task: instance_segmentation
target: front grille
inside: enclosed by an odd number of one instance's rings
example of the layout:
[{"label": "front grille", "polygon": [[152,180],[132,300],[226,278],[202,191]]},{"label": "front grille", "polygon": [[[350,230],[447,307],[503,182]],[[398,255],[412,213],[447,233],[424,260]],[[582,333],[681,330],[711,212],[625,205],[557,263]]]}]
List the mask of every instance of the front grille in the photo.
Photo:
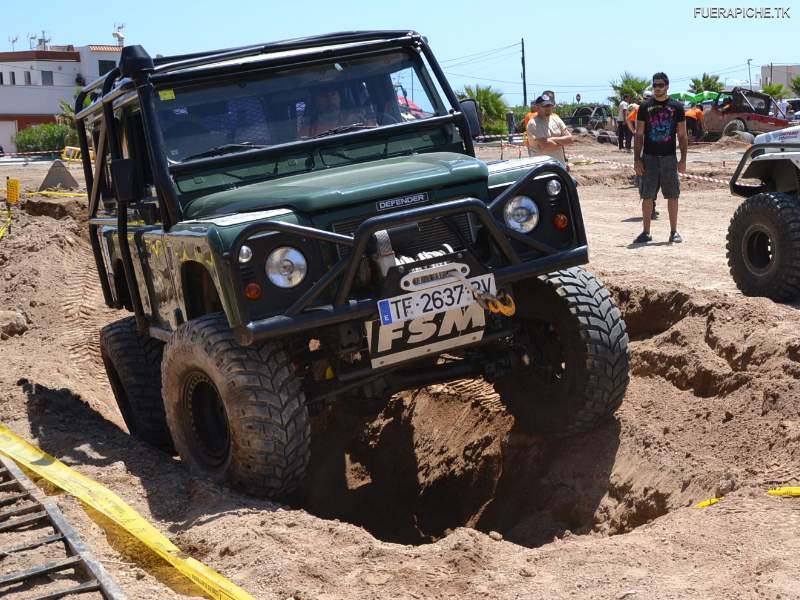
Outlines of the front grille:
[{"label": "front grille", "polygon": [[[472,244],[475,239],[475,228],[469,213],[462,213],[451,217],[443,218],[437,218],[419,223],[420,235],[402,249],[403,254],[413,256],[424,251],[439,250],[443,244],[448,244],[455,249],[463,249],[465,244]],[[353,234],[361,222],[365,220],[367,216],[355,218],[336,222],[331,225],[334,232],[349,235]]]}]

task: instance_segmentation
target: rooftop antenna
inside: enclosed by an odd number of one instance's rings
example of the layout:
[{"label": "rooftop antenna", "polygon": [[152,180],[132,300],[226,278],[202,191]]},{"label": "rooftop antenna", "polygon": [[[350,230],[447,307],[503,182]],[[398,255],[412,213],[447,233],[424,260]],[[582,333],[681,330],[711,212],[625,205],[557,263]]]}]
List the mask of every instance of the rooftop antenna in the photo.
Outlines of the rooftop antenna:
[{"label": "rooftop antenna", "polygon": [[29,49],[33,50],[34,48],[34,43],[37,39],[37,35],[35,34],[28,34],[27,38],[29,43]]},{"label": "rooftop antenna", "polygon": [[115,31],[111,34],[117,41],[117,45],[121,47],[124,46],[125,35],[121,32],[125,27],[125,23],[114,23]]},{"label": "rooftop antenna", "polygon": [[47,50],[47,45],[52,39],[45,37],[45,30],[42,30],[41,36],[37,41],[37,50]]},{"label": "rooftop antenna", "polygon": [[19,40],[19,36],[15,36],[13,37],[9,37],[8,40],[10,43],[12,47],[12,53],[15,49],[15,45],[18,41]]}]

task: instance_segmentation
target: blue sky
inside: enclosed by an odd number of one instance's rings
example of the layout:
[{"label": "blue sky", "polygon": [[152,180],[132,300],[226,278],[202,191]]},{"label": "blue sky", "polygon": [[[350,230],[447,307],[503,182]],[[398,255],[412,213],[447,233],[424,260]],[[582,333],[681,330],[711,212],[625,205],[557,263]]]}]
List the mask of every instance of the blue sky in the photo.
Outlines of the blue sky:
[{"label": "blue sky", "polygon": [[751,58],[754,85],[760,73],[759,65],[772,63],[800,63],[800,5],[790,8],[790,20],[714,20],[694,18],[694,7],[721,6],[748,6],[743,3],[712,2],[704,4],[687,0],[654,3],[642,2],[524,2],[511,0],[505,2],[359,1],[306,0],[301,2],[233,0],[217,1],[139,0],[87,3],[41,0],[35,3],[3,0],[0,49],[10,50],[9,36],[19,36],[16,49],[28,48],[26,35],[44,30],[54,44],[114,43],[111,35],[115,22],[125,23],[126,42],[141,44],[152,53],[169,54],[262,42],[334,31],[361,29],[414,29],[427,36],[455,89],[475,82],[501,89],[509,105],[523,102],[520,77],[519,40],[525,38],[529,101],[545,89],[555,89],[558,101],[570,101],[578,91],[584,100],[603,100],[610,92],[607,84],[625,70],[648,78],[654,71],[665,70],[672,80],[671,91],[683,91],[690,77],[704,71],[717,73],[729,83],[748,80],[747,59]]}]

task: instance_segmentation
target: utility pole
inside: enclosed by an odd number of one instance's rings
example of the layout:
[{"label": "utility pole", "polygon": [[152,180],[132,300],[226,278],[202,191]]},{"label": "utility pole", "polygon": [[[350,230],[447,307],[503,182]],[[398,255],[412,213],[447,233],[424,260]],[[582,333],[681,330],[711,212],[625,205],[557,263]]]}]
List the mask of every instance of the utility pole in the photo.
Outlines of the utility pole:
[{"label": "utility pole", "polygon": [[770,63],[770,71],[769,82],[767,82],[771,85],[773,82],[773,63]]},{"label": "utility pole", "polygon": [[753,90],[752,81],[751,70],[750,65],[753,59],[749,58],[751,59],[747,59],[748,70],[749,82],[749,86],[751,91]]},{"label": "utility pole", "polygon": [[521,60],[522,72],[523,98],[523,102],[524,106],[528,106],[527,94],[526,77],[525,51],[524,39],[525,38],[521,38]]}]

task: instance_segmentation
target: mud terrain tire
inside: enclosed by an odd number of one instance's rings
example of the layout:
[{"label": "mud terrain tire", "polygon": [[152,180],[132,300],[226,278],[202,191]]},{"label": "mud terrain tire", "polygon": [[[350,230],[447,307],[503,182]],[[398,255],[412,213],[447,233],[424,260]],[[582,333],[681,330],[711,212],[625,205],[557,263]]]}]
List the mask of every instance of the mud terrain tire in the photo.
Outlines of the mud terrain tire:
[{"label": "mud terrain tire", "polygon": [[610,293],[594,275],[580,268],[570,268],[517,284],[514,289],[518,315],[525,331],[531,364],[527,369],[498,381],[495,386],[501,398],[523,429],[544,435],[563,436],[589,431],[613,414],[622,402],[629,380],[628,337],[624,320]]},{"label": "mud terrain tire", "polygon": [[725,125],[723,129],[722,136],[735,136],[736,132],[747,132],[746,124],[742,120],[738,119],[734,119]]},{"label": "mud terrain tire", "polygon": [[166,416],[178,453],[193,472],[220,483],[226,482],[251,495],[279,498],[293,491],[304,478],[310,455],[310,421],[300,380],[296,377],[288,354],[280,344],[270,343],[259,346],[243,347],[236,342],[224,315],[215,314],[202,317],[180,326],[166,345],[162,367]]},{"label": "mud terrain tire", "polygon": [[128,317],[105,326],[100,332],[100,352],[117,404],[131,435],[170,454],[174,454],[174,448],[166,420],[161,390],[161,367],[163,343],[147,336],[143,336],[138,333],[135,318]]},{"label": "mud terrain tire", "polygon": [[763,193],[752,196],[739,205],[730,222],[727,238],[727,257],[731,275],[738,288],[747,296],[763,296],[778,302],[786,302],[800,297],[800,201],[791,195],[780,193]]}]

